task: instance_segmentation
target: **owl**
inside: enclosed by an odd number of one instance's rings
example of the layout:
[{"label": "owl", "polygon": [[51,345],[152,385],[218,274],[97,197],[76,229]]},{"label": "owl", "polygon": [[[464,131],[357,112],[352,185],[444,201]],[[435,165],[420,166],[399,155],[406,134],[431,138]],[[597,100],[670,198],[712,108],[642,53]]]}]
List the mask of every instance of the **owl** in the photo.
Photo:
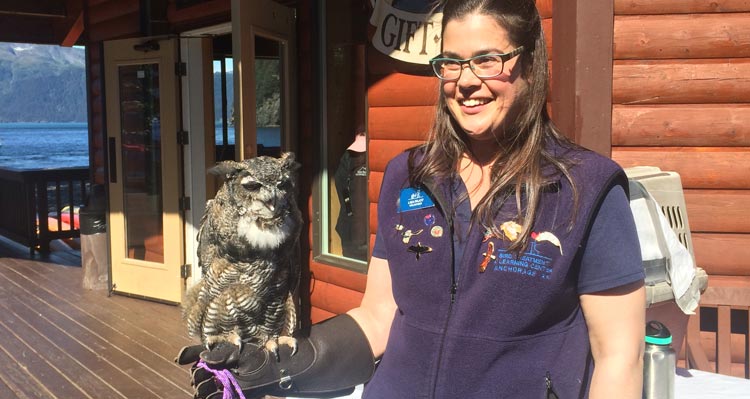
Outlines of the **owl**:
[{"label": "owl", "polygon": [[299,166],[292,153],[285,153],[279,158],[260,156],[239,162],[231,161],[221,162],[208,172],[224,176],[224,182],[213,200],[209,200],[198,233],[198,256],[202,274],[202,279],[188,291],[183,309],[189,335],[199,338],[208,349],[224,342],[229,342],[241,347],[242,340],[250,340],[273,351],[277,350],[279,344],[287,344],[295,348],[296,342],[291,336],[297,328],[297,289],[300,276],[297,245],[302,223],[301,213],[296,202],[296,177]]}]

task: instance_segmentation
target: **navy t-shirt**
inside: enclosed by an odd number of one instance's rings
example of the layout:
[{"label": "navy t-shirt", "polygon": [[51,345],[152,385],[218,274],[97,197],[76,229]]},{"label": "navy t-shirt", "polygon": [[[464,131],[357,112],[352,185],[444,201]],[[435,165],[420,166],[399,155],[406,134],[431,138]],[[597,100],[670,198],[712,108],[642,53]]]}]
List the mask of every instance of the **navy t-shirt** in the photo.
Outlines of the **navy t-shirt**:
[{"label": "navy t-shirt", "polygon": [[[577,287],[580,294],[594,293],[622,286],[643,279],[642,269],[635,268],[638,272],[633,272],[632,262],[637,261],[641,257],[634,257],[633,253],[641,253],[635,223],[629,205],[629,201],[622,187],[615,185],[607,194],[594,218],[591,230],[582,255]],[[468,232],[471,212],[469,201],[465,200],[457,207],[455,220],[457,232]],[[377,258],[388,259],[387,249],[382,239],[381,228],[379,224],[372,255]],[[455,258],[460,260],[463,252],[463,241],[458,236],[455,245]],[[462,183],[454,186],[457,190],[465,192],[466,188]]]}]

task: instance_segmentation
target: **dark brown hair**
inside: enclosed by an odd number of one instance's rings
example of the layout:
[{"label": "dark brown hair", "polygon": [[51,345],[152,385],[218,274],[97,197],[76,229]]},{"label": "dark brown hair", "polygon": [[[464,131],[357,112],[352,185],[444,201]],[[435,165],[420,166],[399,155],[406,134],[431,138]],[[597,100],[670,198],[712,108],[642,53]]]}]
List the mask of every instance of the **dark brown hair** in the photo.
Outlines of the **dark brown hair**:
[{"label": "dark brown hair", "polygon": [[[473,214],[474,222],[478,222],[495,234],[501,236],[499,229],[494,223],[494,219],[501,205],[514,196],[518,208],[517,221],[523,227],[518,239],[510,245],[510,250],[519,253],[525,250],[537,211],[540,193],[550,182],[549,173],[543,174],[543,168],[551,166],[573,184],[569,170],[571,163],[558,158],[548,150],[548,145],[555,142],[565,146],[574,145],[559,132],[550,119],[547,110],[547,95],[549,80],[547,51],[540,18],[534,0],[448,0],[443,2],[443,31],[448,22],[474,14],[486,15],[493,18],[508,32],[510,41],[516,46],[524,46],[524,51],[519,57],[522,77],[528,82],[528,86],[517,96],[514,105],[518,111],[509,113],[508,117],[513,119],[504,124],[505,128],[504,134],[497,138],[500,148],[495,157],[491,170],[491,188],[478,204]],[[462,155],[471,151],[467,143],[466,135],[450,114],[441,88],[434,121],[427,142],[419,148],[424,155],[421,162],[415,163],[413,156],[410,163],[410,183],[415,185],[434,177],[452,177],[457,171]],[[578,200],[577,188],[573,185],[574,210]],[[571,215],[571,226],[575,215]]]}]

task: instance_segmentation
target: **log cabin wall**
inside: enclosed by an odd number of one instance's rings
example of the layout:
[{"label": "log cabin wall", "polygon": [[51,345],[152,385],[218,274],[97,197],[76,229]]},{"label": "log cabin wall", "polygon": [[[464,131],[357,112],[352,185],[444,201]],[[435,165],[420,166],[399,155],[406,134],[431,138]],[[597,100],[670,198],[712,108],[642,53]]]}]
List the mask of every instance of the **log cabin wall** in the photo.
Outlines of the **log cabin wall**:
[{"label": "log cabin wall", "polygon": [[[709,274],[709,287],[702,299],[702,304],[723,305],[727,308],[719,311],[719,328],[731,329],[735,333],[721,345],[726,355],[717,371],[748,378],[746,351],[748,344],[748,308],[750,304],[750,180],[750,25],[750,2],[740,0],[694,1],[672,0],[615,0],[612,109],[612,157],[623,166],[651,165],[680,173],[683,184],[696,261]],[[701,340],[711,362],[716,364],[716,333],[702,331]],[[702,329],[716,331],[716,309],[703,308]]]},{"label": "log cabin wall", "polygon": [[[393,60],[369,46],[366,53],[367,67],[367,114],[369,185],[370,210],[369,214],[370,248],[372,248],[377,227],[377,203],[384,171],[388,161],[402,151],[423,142],[431,125],[434,108],[438,98],[438,80],[433,75],[429,66],[417,66]],[[311,257],[310,266],[313,277],[311,285],[312,318],[313,322],[324,319],[358,306],[365,288],[366,275],[316,262]],[[551,46],[552,12],[552,0],[538,0],[537,5],[543,18],[543,24],[548,46]]]}]

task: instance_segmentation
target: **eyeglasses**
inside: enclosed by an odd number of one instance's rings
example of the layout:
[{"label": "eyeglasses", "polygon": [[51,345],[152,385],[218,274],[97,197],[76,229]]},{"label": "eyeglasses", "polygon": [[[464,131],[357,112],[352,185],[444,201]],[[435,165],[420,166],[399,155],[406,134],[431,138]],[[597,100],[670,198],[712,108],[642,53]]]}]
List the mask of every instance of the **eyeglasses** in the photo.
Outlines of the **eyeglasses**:
[{"label": "eyeglasses", "polygon": [[484,54],[466,59],[457,59],[436,57],[430,60],[434,72],[440,80],[454,81],[459,79],[464,68],[464,64],[468,64],[473,73],[479,78],[491,78],[502,74],[505,62],[506,62],[523,52],[525,47],[521,46],[510,52],[501,54]]}]

